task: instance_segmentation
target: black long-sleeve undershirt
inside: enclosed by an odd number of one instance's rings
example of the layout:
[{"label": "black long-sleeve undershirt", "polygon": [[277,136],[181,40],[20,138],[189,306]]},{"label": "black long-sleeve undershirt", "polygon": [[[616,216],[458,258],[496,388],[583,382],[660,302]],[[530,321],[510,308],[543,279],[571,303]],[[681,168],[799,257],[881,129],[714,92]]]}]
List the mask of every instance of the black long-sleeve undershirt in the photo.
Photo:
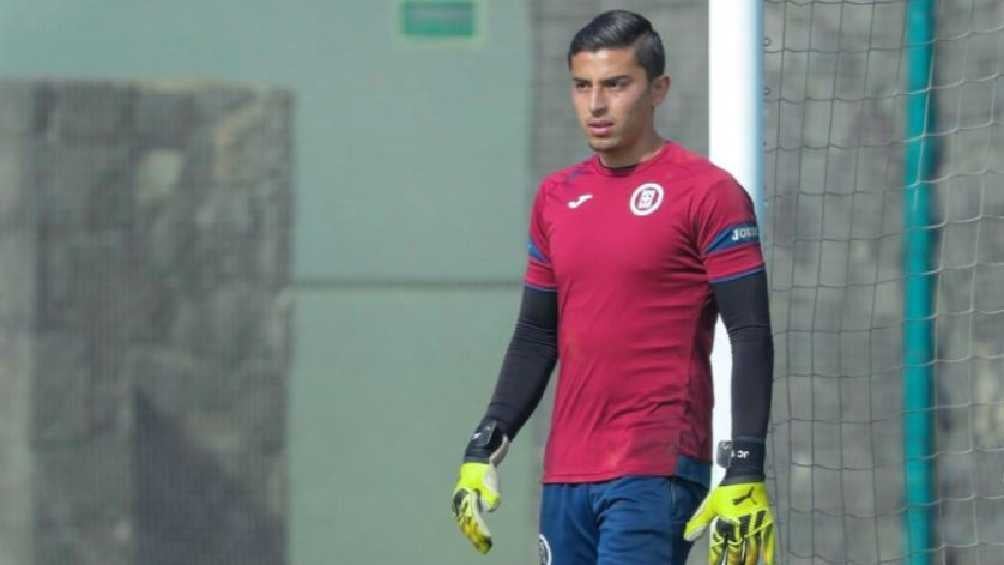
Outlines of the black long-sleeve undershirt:
[{"label": "black long-sleeve undershirt", "polygon": [[769,317],[767,277],[763,271],[740,279],[712,284],[713,294],[723,321],[729,335],[732,352],[732,439],[762,441],[766,438],[769,421],[772,387],[774,352]]},{"label": "black long-sleeve undershirt", "polygon": [[505,433],[510,439],[514,438],[533,412],[543,395],[558,357],[557,342],[557,301],[555,292],[525,287],[514,333],[505,355],[494,393],[489,404],[485,418],[498,421]]},{"label": "black long-sleeve undershirt", "polygon": [[[770,408],[773,365],[773,344],[770,330],[766,275],[762,272],[735,280],[712,284],[714,298],[730,337],[733,361],[732,390],[733,438],[762,442],[766,435]],[[503,362],[494,393],[489,404],[485,420],[496,420],[509,438],[515,437],[539,403],[558,357],[557,342],[557,293],[525,287],[518,320]]]}]

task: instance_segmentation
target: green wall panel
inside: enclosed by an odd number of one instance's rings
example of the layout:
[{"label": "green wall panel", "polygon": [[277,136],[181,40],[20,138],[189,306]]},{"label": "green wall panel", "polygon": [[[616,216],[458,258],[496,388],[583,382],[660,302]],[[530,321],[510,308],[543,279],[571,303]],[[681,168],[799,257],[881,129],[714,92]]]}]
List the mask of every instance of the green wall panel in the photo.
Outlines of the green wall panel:
[{"label": "green wall panel", "polygon": [[0,75],[142,78],[204,78],[278,83],[297,92],[297,197],[296,268],[301,278],[491,279],[511,278],[522,262],[529,152],[530,35],[526,1],[481,1],[483,32],[476,40],[454,43],[418,43],[402,38],[396,25],[399,0],[273,2],[268,0],[223,0],[162,2],[53,0],[0,0]]},{"label": "green wall panel", "polygon": [[298,294],[297,349],[291,412],[292,541],[294,565],[318,565],[368,563],[450,565],[463,563],[506,564],[535,562],[537,459],[531,442],[519,440],[502,466],[503,506],[489,518],[498,544],[487,558],[481,558],[458,533],[449,510],[450,495],[463,447],[487,400],[518,308],[518,289],[491,291],[311,291]]}]

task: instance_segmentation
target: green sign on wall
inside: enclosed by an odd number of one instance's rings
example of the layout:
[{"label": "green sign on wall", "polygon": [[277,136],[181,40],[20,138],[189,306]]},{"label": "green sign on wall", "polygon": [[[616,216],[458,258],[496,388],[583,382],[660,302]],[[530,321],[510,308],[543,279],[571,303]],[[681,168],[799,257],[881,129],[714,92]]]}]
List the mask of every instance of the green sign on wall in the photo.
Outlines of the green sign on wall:
[{"label": "green sign on wall", "polygon": [[477,0],[403,0],[400,4],[400,30],[405,37],[420,39],[473,39],[477,34]]}]

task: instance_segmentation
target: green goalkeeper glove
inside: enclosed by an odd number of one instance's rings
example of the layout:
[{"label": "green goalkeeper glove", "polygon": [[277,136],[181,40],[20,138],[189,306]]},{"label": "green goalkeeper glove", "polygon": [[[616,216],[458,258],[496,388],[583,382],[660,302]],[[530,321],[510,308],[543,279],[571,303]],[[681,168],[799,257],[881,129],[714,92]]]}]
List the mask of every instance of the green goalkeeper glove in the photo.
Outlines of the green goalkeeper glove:
[{"label": "green goalkeeper glove", "polygon": [[460,530],[481,554],[487,553],[492,548],[492,536],[483,517],[483,512],[491,512],[498,508],[501,503],[501,495],[497,467],[505,456],[509,445],[508,438],[494,421],[487,421],[479,425],[472,436],[465,452],[464,461],[460,467],[458,481],[453,491],[452,504],[454,516]]},{"label": "green goalkeeper glove", "polygon": [[[774,521],[769,505],[769,499],[763,479],[762,466],[763,447],[760,443],[759,448],[743,449],[732,447],[732,461],[737,464],[730,466],[720,485],[712,489],[685,527],[684,538],[691,543],[699,538],[709,526],[713,524],[708,555],[710,565],[757,565],[761,554],[766,565],[773,565],[775,540]],[[752,459],[760,461],[752,464],[736,461],[736,457],[749,457],[752,450]]]}]

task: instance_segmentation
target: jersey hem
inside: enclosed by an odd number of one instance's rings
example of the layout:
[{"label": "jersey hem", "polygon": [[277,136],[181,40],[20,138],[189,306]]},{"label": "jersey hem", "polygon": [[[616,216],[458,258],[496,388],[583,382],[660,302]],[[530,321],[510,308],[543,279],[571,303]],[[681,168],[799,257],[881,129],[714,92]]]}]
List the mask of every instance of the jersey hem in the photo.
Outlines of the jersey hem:
[{"label": "jersey hem", "polygon": [[673,461],[658,465],[648,465],[630,466],[614,471],[606,471],[594,473],[545,473],[542,478],[542,484],[573,483],[587,483],[608,481],[627,476],[675,476],[690,480],[707,487],[710,481],[711,463],[688,456],[681,453]]},{"label": "jersey hem", "polygon": [[584,474],[580,473],[570,474],[553,474],[545,475],[542,480],[543,484],[558,483],[566,483],[597,482],[616,479],[617,478],[630,475],[643,475],[670,476],[675,474],[676,466],[670,466],[629,468],[617,471],[611,471],[596,473]]}]

